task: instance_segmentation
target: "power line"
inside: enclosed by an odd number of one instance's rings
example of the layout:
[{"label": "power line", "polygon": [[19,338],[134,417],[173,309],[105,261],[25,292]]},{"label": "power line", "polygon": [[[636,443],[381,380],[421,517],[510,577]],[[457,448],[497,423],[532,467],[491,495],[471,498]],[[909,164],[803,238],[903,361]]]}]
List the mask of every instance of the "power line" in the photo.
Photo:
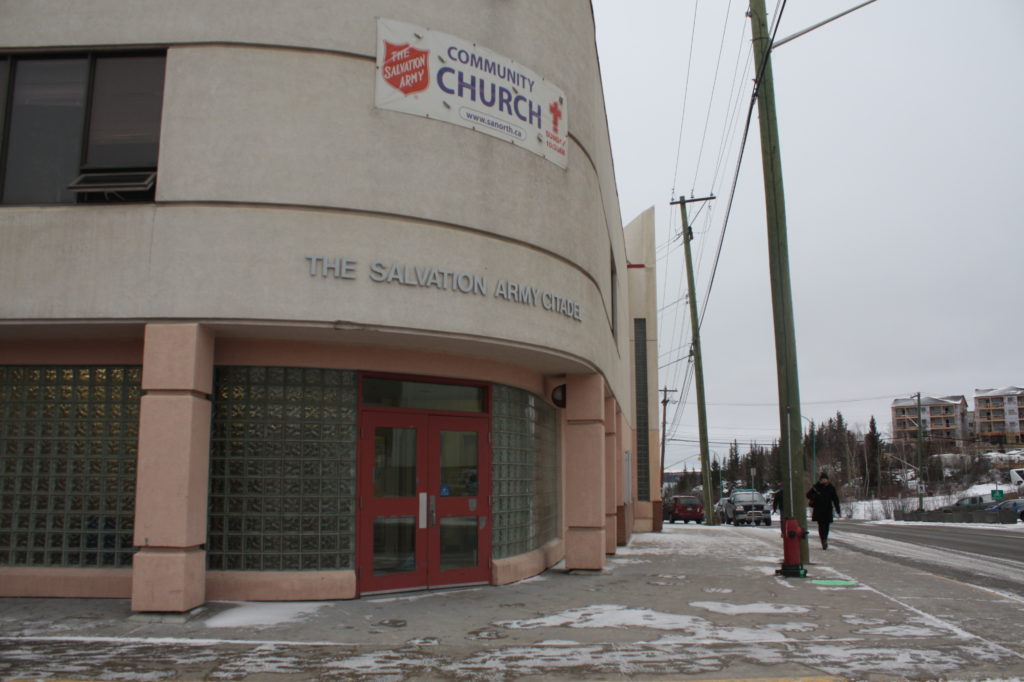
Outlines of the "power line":
[{"label": "power line", "polygon": [[[897,395],[888,395],[859,398],[850,398],[829,400],[807,401],[800,400],[802,405],[817,405],[842,404],[860,402],[866,402],[887,399],[894,399],[906,396],[904,393]],[[706,403],[709,405],[723,407],[778,407],[778,402],[773,402],[769,403]]]},{"label": "power line", "polygon": [[[762,64],[754,83],[733,179],[722,229],[716,250],[711,273],[702,305],[698,325],[702,325],[709,301],[722,251],[726,232],[736,191],[745,148],[748,138],[759,85],[763,76],[765,64]],[[672,431],[675,431],[682,416],[683,408],[688,391],[688,386],[682,395],[683,399],[674,411],[672,422]],[[769,52],[778,28],[782,13],[785,8],[786,0],[779,0],[772,35],[768,48]],[[681,147],[682,123],[681,121],[679,145],[677,149],[676,175],[673,181],[673,192],[678,173],[678,151]],[[671,337],[678,338],[675,333],[679,326],[679,317],[675,317]],[[692,382],[692,367],[687,365],[687,378]],[[673,386],[678,375],[678,367],[673,367]],[[678,358],[663,366],[676,365],[684,358]],[[690,59],[687,68],[687,89],[689,79]],[[692,59],[693,37],[692,35],[690,53]],[[684,113],[685,111],[685,94],[684,96]]]},{"label": "power line", "polygon": [[[711,275],[702,307],[700,318],[698,324],[702,324],[706,311],[718,266],[734,198],[746,143],[748,139],[753,112],[757,98],[757,94],[763,78],[768,59],[764,59],[761,65],[754,84],[743,135],[727,209]],[[777,7],[775,23],[769,43],[766,49],[766,55],[771,52],[773,44],[786,4],[786,0],[782,0]]]},{"label": "power line", "polygon": [[[714,102],[714,98],[717,87],[719,69],[721,64],[721,59],[725,44],[725,38],[731,4],[732,0],[729,0],[725,14],[725,19],[723,26],[719,49],[717,57],[714,75],[712,79],[712,89],[709,98],[708,108],[705,120],[703,131],[696,161],[693,182],[691,186],[691,196],[693,196],[696,183],[699,172],[710,119]],[[696,221],[696,215],[693,220]]]},{"label": "power line", "polygon": [[690,47],[687,62],[687,68],[684,83],[683,103],[677,145],[677,155],[675,165],[675,173],[673,179],[672,190],[672,194],[675,195],[675,187],[678,176],[679,159],[681,152],[682,138],[685,116],[692,61],[693,47],[695,42],[695,38],[697,21],[697,13],[699,6],[699,0],[694,3],[694,16],[691,22],[691,36]]}]

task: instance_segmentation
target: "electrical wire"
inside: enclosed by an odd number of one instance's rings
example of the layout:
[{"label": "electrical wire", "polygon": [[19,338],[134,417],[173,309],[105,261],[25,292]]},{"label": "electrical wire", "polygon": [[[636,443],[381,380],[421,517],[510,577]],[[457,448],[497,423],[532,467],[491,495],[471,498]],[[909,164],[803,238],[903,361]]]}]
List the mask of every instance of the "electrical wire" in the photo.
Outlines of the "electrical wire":
[{"label": "electrical wire", "polygon": [[696,184],[700,169],[709,124],[713,107],[722,55],[724,49],[726,32],[732,0],[729,0],[725,13],[725,19],[723,26],[713,79],[712,80],[712,89],[709,98],[707,112],[705,119],[704,126],[695,167],[693,180],[690,192],[692,197],[694,194],[694,188]]},{"label": "electrical wire", "polygon": [[691,70],[693,50],[695,40],[697,21],[697,15],[700,2],[697,0],[694,4],[694,15],[691,24],[691,37],[684,86],[683,100],[679,131],[677,141],[677,154],[675,164],[675,172],[672,185],[672,194],[675,195],[675,189],[678,176],[679,158],[680,158],[685,117]]},{"label": "electrical wire", "polygon": [[[753,109],[757,100],[757,94],[768,62],[767,58],[762,61],[755,80],[749,104],[741,142],[722,227],[707,287],[698,320],[698,327],[703,324],[720,260],[726,233],[738,184],[738,180],[753,115]],[[766,49],[766,55],[769,55],[786,5],[786,0],[780,0],[777,5],[769,43]],[[673,410],[673,432],[677,427],[683,412],[682,406],[686,405],[685,398],[680,401],[680,407]],[[686,378],[692,380],[692,363],[688,363]],[[681,120],[679,148],[677,146],[677,168],[676,175],[678,175],[678,151],[681,147],[682,122]],[[679,338],[674,335],[679,324],[674,324],[672,338]],[[689,78],[689,60],[688,62],[687,89]],[[678,371],[673,371],[674,378],[678,376]],[[691,36],[691,56],[693,47]],[[678,359],[672,362],[677,365]],[[688,396],[688,388],[684,396]]]},{"label": "electrical wire", "polygon": [[[801,405],[814,405],[847,404],[861,402],[867,402],[880,400],[895,399],[904,397],[904,394],[858,398],[852,398],[829,400],[807,401],[801,401]],[[769,403],[707,403],[707,405],[725,407],[777,407],[777,402]]]},{"label": "electrical wire", "polygon": [[720,258],[723,244],[737,184],[744,151],[749,134],[754,106],[757,100],[758,93],[770,55],[772,47],[787,0],[780,0],[774,25],[769,42],[765,50],[765,57],[762,61],[754,85],[743,136],[727,210],[711,275],[702,307],[698,323],[699,325],[703,323]]}]

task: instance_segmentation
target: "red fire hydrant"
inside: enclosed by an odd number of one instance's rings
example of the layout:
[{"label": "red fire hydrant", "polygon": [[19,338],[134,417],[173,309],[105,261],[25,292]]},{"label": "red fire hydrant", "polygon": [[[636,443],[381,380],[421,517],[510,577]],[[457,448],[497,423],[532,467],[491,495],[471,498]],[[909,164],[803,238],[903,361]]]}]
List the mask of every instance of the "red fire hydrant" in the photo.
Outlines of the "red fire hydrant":
[{"label": "red fire hydrant", "polygon": [[796,519],[785,519],[782,523],[782,532],[784,555],[782,567],[775,572],[785,577],[806,577],[806,572],[801,562],[801,540],[808,535],[807,531],[801,528]]}]

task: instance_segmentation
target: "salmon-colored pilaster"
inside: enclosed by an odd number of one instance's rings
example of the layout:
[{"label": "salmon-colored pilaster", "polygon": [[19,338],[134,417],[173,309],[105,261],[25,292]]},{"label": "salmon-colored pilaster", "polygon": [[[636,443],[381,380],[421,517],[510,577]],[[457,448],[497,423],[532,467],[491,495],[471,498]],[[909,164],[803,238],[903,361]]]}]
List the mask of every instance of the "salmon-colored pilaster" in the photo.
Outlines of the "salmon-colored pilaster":
[{"label": "salmon-colored pilaster", "polygon": [[610,396],[605,398],[604,422],[605,428],[605,495],[604,499],[605,523],[605,554],[615,554],[617,543],[616,490],[618,478],[616,466],[616,425],[615,416],[617,409],[616,400]]},{"label": "salmon-colored pilaster", "polygon": [[627,515],[630,502],[627,498],[626,493],[631,487],[631,481],[632,473],[629,464],[630,460],[626,456],[626,450],[631,448],[626,445],[627,441],[625,437],[628,428],[623,412],[617,409],[615,417],[616,421],[615,447],[616,457],[615,465],[617,474],[616,481],[615,503],[616,511],[616,545],[621,546],[628,544],[631,525],[631,520],[627,526]]},{"label": "salmon-colored pilaster", "polygon": [[605,504],[606,490],[604,404],[604,383],[601,375],[569,375],[566,384],[565,501],[567,530],[565,547],[566,567],[570,570],[577,569],[600,570],[604,565],[606,547],[605,540]]},{"label": "salmon-colored pilaster", "polygon": [[205,552],[199,548],[205,542],[211,413],[209,397],[212,390],[213,338],[211,332],[196,324],[158,324],[146,326],[142,386],[145,393],[141,400],[134,543],[142,548],[133,560],[132,607],[134,611],[186,611],[205,602]]},{"label": "salmon-colored pilaster", "polygon": [[178,548],[197,547],[205,542],[206,529],[208,474],[208,453],[211,417],[211,406],[208,399],[190,394],[156,392],[142,396],[140,408],[139,447],[134,542],[139,547],[171,547]]},{"label": "salmon-colored pilaster", "polygon": [[132,606],[133,611],[164,612],[185,612],[205,602],[205,552],[197,548],[185,549],[145,548],[133,557]]}]

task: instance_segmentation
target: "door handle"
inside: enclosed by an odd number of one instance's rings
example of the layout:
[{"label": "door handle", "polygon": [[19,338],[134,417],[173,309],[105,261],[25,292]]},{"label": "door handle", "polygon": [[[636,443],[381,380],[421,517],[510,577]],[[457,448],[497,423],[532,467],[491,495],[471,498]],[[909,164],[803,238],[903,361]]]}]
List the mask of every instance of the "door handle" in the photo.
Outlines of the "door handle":
[{"label": "door handle", "polygon": [[419,495],[418,526],[419,529],[423,529],[427,528],[427,493],[422,491]]}]

